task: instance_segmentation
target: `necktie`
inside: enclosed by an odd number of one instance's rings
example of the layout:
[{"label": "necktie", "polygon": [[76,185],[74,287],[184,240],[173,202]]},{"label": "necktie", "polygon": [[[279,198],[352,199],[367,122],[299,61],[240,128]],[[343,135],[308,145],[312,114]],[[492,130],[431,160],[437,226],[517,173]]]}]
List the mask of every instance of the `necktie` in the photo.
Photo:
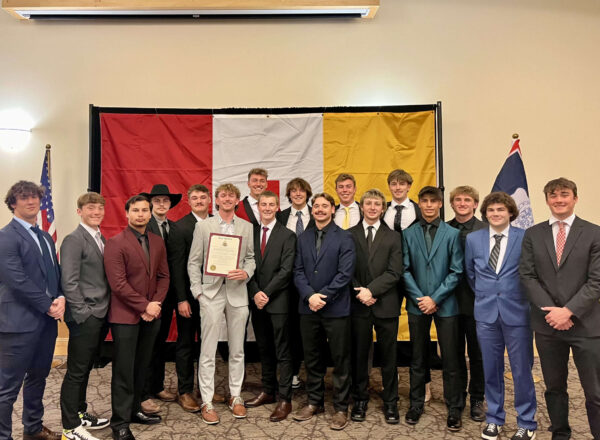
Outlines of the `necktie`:
[{"label": "necktie", "polygon": [[425,236],[425,241],[428,255],[430,253],[432,246],[432,242],[431,233],[430,233],[432,225],[431,224],[427,224],[424,236]]},{"label": "necktie", "polygon": [[304,227],[302,217],[302,213],[301,211],[297,211],[296,214],[297,218],[296,229],[296,235],[298,236],[303,233],[304,229]]},{"label": "necktie", "polygon": [[348,207],[344,207],[345,212],[345,216],[343,222],[342,229],[346,230],[349,229],[350,225],[350,208]]},{"label": "necktie", "polygon": [[140,243],[145,254],[148,265],[150,262],[149,253],[149,249],[147,240],[147,236],[144,234],[139,237],[138,240]]},{"label": "necktie", "polygon": [[321,246],[324,232],[321,230],[317,230],[316,233],[317,233],[316,246],[316,252],[318,256]]},{"label": "necktie", "polygon": [[268,227],[262,227],[263,231],[260,248],[261,252],[261,256],[265,254],[264,253],[267,241],[267,233],[269,229]]},{"label": "necktie", "polygon": [[405,207],[402,205],[397,205],[396,207],[395,205],[396,213],[394,219],[394,230],[398,232],[402,232],[401,222],[402,218],[402,211]]},{"label": "necktie", "polygon": [[566,241],[566,235],[565,222],[558,221],[559,230],[556,237],[556,249],[557,265],[560,265],[562,255]]},{"label": "necktie", "polygon": [[368,226],[367,231],[367,247],[370,253],[372,243],[373,241],[373,234],[374,226]]},{"label": "necktie", "polygon": [[495,243],[490,254],[489,260],[489,264],[491,268],[495,271],[497,266],[501,243],[503,236],[502,234],[496,234],[494,235],[495,241]]},{"label": "necktie", "polygon": [[39,241],[44,264],[46,271],[46,294],[53,298],[57,297],[58,291],[58,278],[55,269],[54,263],[49,251],[46,240],[44,236],[38,226],[32,226],[31,228],[37,236]]},{"label": "necktie", "polygon": [[102,241],[101,234],[99,230],[97,233],[96,231],[95,238],[101,253],[102,255],[104,252],[104,244]]},{"label": "necktie", "polygon": [[162,234],[163,239],[166,243],[167,239],[168,241],[169,235],[167,228],[167,221],[165,221],[161,224]]}]

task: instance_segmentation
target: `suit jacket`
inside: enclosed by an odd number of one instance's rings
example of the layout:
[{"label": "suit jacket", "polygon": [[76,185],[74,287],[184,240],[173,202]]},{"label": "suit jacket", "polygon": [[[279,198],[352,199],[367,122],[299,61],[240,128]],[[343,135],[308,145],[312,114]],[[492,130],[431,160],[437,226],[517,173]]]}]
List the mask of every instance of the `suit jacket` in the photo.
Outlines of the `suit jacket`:
[{"label": "suit jacket", "polygon": [[104,255],[104,260],[106,275],[112,292],[108,318],[109,323],[124,324],[137,324],[149,303],[153,301],[163,302],[166,296],[170,280],[165,246],[161,237],[151,232],[147,232],[149,244],[149,263],[139,242],[132,229],[128,226],[120,233],[107,240]]},{"label": "suit jacket", "polygon": [[294,283],[300,296],[299,307],[299,314],[314,314],[308,307],[308,298],[315,293],[320,293],[328,296],[325,300],[326,304],[318,313],[325,317],[344,317],[350,315],[350,306],[351,284],[355,263],[355,250],[354,243],[349,232],[338,227],[332,220],[327,226],[319,254],[316,254],[316,226],[308,229],[298,237],[294,269]]},{"label": "suit jacket", "polygon": [[568,331],[561,331],[561,334],[583,337],[600,337],[600,228],[576,216],[568,235],[559,266],[556,261],[556,253],[551,227],[547,220],[528,229],[525,234],[519,271],[524,288],[531,304],[531,325],[536,332],[552,335],[555,331],[545,322],[545,313],[539,309],[545,306],[567,307],[573,313],[572,320],[574,324]]},{"label": "suit jacket", "polygon": [[[79,225],[74,231],[65,237],[60,248],[61,262],[61,282],[66,301],[65,321],[74,321],[79,324],[84,322],[91,315],[101,319],[107,315],[110,298],[110,290],[104,268],[104,258],[95,240],[83,226]],[[106,243],[103,235],[102,242]]]},{"label": "suit jacket", "polygon": [[[220,233],[219,216],[214,216],[196,224],[192,244],[189,255],[187,268],[191,286],[192,295],[197,299],[201,294],[210,299],[214,298],[224,282],[224,277],[206,275],[204,269],[210,233]],[[242,244],[237,268],[243,269],[249,275],[245,281],[227,280],[225,284],[227,298],[230,304],[235,307],[242,307],[248,305],[247,283],[253,275],[255,270],[253,232],[252,225],[248,222],[234,215],[234,227],[235,235],[242,236]]]},{"label": "suit jacket", "polygon": [[[284,226],[287,227],[288,220],[291,213],[291,207],[288,207],[282,211],[278,211],[276,216],[278,221]],[[310,221],[309,219],[308,225],[304,225],[305,230],[309,228],[314,226],[314,221],[311,210],[311,206],[309,204],[308,207],[309,215]]]},{"label": "suit jacket", "polygon": [[[13,219],[0,232],[0,332],[13,333],[21,333],[34,331],[47,319],[54,319],[46,314],[53,301],[46,293],[46,270],[40,249],[35,241],[22,225]],[[50,243],[56,276],[59,283],[58,297],[63,295],[60,286],[60,272],[53,240],[50,235],[42,231],[46,240]]]},{"label": "suit jacket", "polygon": [[[474,310],[473,312],[475,297],[474,293],[469,285],[466,273],[463,274],[455,290],[455,294],[458,304],[460,314],[469,316],[473,316]],[[447,223],[460,231],[460,240],[464,252],[466,241],[466,237],[472,232],[485,228],[487,229],[488,225],[475,217],[472,217],[466,228],[461,228],[461,224],[454,218]]]},{"label": "suit jacket", "polygon": [[356,297],[357,291],[352,291],[351,298],[352,314],[358,316],[368,316],[372,313],[376,318],[396,318],[400,315],[401,299],[398,292],[397,285],[402,276],[403,271],[402,242],[399,234],[389,228],[382,220],[369,252],[365,232],[362,222],[349,229],[355,244],[356,254],[356,264],[352,283],[353,287],[367,287],[377,301],[370,307],[363,305]]},{"label": "suit jacket", "polygon": [[521,286],[518,272],[522,242],[525,230],[511,226],[509,230],[507,246],[500,270],[497,274],[489,265],[490,247],[490,237],[489,227],[470,233],[467,237],[465,252],[465,268],[469,284],[475,292],[474,316],[477,321],[493,324],[497,321],[499,314],[506,324],[512,326],[529,326],[529,304]]},{"label": "suit jacket", "polygon": [[268,313],[289,313],[289,307],[290,291],[293,287],[292,278],[296,244],[296,235],[280,223],[276,222],[271,232],[265,248],[264,255],[261,255],[260,247],[261,239],[261,226],[254,226],[254,255],[256,263],[256,268],[253,276],[248,283],[248,295],[251,306],[255,307],[253,299],[255,294],[262,290],[270,299],[265,308]]},{"label": "suit jacket", "polygon": [[254,226],[259,225],[259,221],[254,214],[247,196],[239,202],[235,215],[249,222]]},{"label": "suit jacket", "polygon": [[428,255],[424,237],[423,228],[420,223],[416,223],[403,231],[404,267],[405,265],[404,279],[407,298],[406,308],[409,313],[417,315],[423,314],[418,307],[417,297],[429,296],[435,301],[438,307],[437,315],[441,317],[450,317],[458,314],[458,306],[455,295],[453,293],[463,272],[464,255],[460,242],[459,231],[441,221],[432,244],[431,251]]}]

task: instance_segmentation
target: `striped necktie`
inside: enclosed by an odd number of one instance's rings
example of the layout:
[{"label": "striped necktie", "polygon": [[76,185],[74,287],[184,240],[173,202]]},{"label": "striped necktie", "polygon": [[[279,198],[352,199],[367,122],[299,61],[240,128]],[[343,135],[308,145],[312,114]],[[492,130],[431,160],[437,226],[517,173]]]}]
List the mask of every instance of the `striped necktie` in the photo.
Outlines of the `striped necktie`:
[{"label": "striped necktie", "polygon": [[497,264],[500,251],[501,243],[503,236],[502,234],[496,234],[494,235],[495,241],[495,243],[490,254],[489,260],[488,262],[491,268],[495,271],[496,271]]}]

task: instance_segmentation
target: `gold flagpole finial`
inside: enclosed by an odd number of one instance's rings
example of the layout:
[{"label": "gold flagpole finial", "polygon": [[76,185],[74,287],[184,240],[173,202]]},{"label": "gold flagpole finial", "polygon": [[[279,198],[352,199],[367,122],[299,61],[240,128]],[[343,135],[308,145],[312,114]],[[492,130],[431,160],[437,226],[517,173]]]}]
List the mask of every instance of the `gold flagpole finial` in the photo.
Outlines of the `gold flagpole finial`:
[{"label": "gold flagpole finial", "polygon": [[519,139],[519,135],[518,133],[514,133],[512,136],[512,138],[516,140],[517,139]]},{"label": "gold flagpole finial", "polygon": [[51,145],[50,144],[46,144],[45,148],[47,149],[45,150],[51,150]]}]

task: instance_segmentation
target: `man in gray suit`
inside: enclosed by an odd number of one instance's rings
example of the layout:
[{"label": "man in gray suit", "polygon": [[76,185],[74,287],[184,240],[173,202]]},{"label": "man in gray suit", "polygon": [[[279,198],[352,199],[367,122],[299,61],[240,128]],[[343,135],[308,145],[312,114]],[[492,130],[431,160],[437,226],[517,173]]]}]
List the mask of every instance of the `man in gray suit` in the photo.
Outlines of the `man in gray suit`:
[{"label": "man in gray suit", "polygon": [[[199,301],[202,345],[199,361],[199,386],[203,403],[201,409],[202,420],[209,425],[219,423],[219,417],[213,407],[215,359],[220,330],[224,311],[226,316],[229,351],[229,385],[231,397],[229,401],[229,406],[235,418],[246,418],[246,411],[243,400],[240,395],[244,374],[244,341],[249,312],[248,305],[247,283],[254,273],[255,267],[253,244],[253,229],[250,223],[234,215],[240,196],[240,190],[232,184],[228,183],[219,186],[215,191],[216,215],[196,224],[188,261],[188,271],[192,295]],[[241,236],[242,240],[237,269],[229,271],[226,277],[208,275],[203,268],[207,254],[209,240],[212,233]]]},{"label": "man in gray suit", "polygon": [[100,231],[99,226],[104,217],[105,200],[99,193],[90,192],[80,196],[77,201],[77,214],[82,218],[79,226],[63,240],[60,250],[61,259],[62,287],[66,300],[65,320],[69,330],[67,369],[62,385],[60,398],[63,429],[63,438],[71,440],[95,440],[93,436],[86,429],[100,429],[109,425],[109,419],[99,418],[87,412],[86,391],[89,376],[98,347],[106,333],[105,320],[109,305],[110,291],[104,271],[103,253],[105,240]]},{"label": "man in gray suit", "polygon": [[568,420],[569,407],[567,385],[569,356],[571,349],[585,395],[587,414],[592,434],[595,440],[600,440],[600,227],[574,216],[574,208],[578,200],[576,183],[564,178],[558,178],[547,183],[543,191],[551,213],[550,219],[528,229],[524,235],[519,273],[531,306],[531,321],[546,387],[545,396],[550,421],[553,440],[566,440],[572,436]]}]

